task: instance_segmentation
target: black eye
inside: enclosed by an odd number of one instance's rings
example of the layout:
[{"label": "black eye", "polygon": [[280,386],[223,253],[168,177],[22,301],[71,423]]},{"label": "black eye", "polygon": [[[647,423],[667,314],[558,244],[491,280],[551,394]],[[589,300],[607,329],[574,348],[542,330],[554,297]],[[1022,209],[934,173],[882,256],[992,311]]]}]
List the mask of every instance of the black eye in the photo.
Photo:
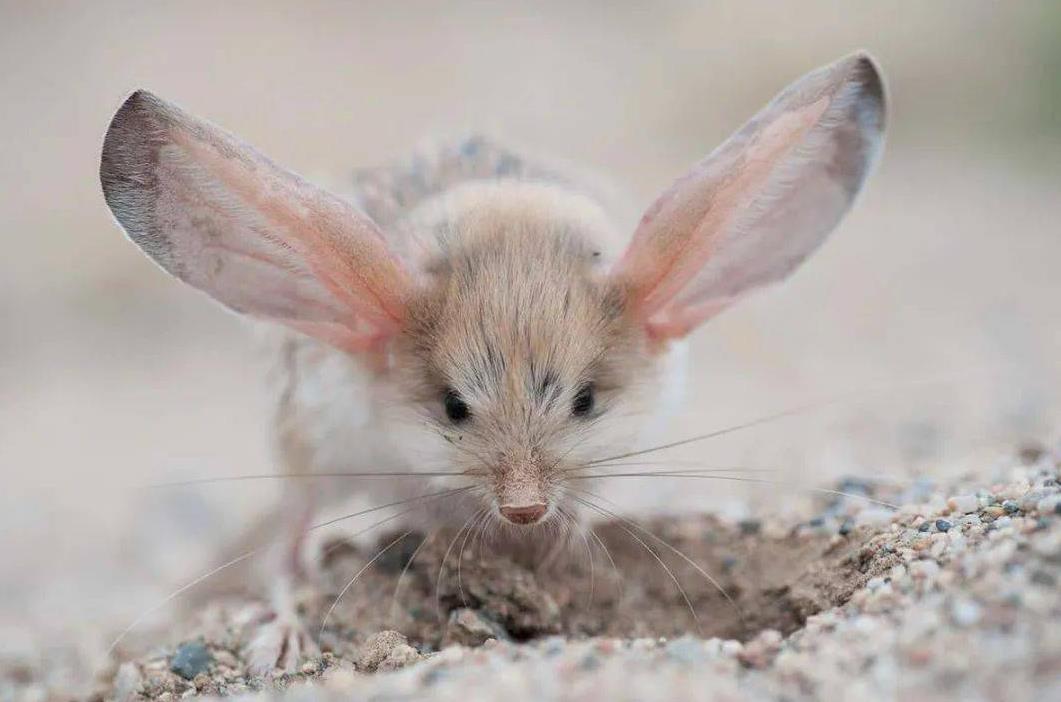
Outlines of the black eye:
[{"label": "black eye", "polygon": [[575,397],[572,404],[572,414],[576,416],[586,416],[592,411],[595,403],[593,384],[585,384],[579,391]]},{"label": "black eye", "polygon": [[443,399],[444,409],[449,420],[455,423],[459,423],[464,421],[470,417],[470,410],[467,405],[454,390],[450,389],[446,391]]}]

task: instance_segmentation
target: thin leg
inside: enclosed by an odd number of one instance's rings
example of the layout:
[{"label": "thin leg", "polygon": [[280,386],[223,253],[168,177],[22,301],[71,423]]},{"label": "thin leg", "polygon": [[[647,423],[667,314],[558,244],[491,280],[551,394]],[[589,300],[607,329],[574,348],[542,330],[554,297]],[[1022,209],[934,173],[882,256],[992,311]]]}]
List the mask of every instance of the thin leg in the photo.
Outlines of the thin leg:
[{"label": "thin leg", "polygon": [[278,566],[272,572],[268,590],[268,608],[251,633],[244,650],[250,667],[257,674],[264,674],[278,667],[293,672],[303,656],[319,655],[319,648],[299,618],[295,597],[295,585],[306,576],[302,556],[306,540],[305,531],[311,522],[314,500],[308,491],[297,490],[292,493],[291,503],[285,506],[284,514],[290,517],[291,538],[279,547],[272,561]]}]

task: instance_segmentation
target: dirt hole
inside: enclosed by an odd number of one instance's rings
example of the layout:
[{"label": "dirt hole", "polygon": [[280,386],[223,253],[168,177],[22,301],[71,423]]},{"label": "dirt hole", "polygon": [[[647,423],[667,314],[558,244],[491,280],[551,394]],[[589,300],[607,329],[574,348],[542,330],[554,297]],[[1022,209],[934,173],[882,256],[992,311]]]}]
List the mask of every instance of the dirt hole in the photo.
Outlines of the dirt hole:
[{"label": "dirt hole", "polygon": [[[602,524],[584,541],[576,536],[570,547],[543,566],[547,553],[500,555],[513,552],[477,538],[441,533],[420,546],[425,537],[411,533],[378,558],[335,607],[321,643],[338,652],[380,629],[398,629],[421,649],[432,650],[453,642],[473,645],[491,637],[522,641],[555,634],[571,637],[603,635],[629,637],[695,635],[748,640],[764,629],[775,629],[786,635],[801,627],[809,615],[843,603],[870,577],[891,566],[865,547],[874,532],[859,528],[843,536],[796,527],[786,534],[765,534],[756,523],[724,524],[711,517],[661,518],[643,525],[671,547],[620,522]],[[325,587],[302,598],[303,613],[310,621],[326,612],[347,581],[376,553],[351,547],[330,549],[332,556],[324,561]],[[393,542],[397,534],[380,538],[379,548]],[[733,601],[728,600],[704,574],[709,574]],[[447,551],[446,568],[439,568]]]}]

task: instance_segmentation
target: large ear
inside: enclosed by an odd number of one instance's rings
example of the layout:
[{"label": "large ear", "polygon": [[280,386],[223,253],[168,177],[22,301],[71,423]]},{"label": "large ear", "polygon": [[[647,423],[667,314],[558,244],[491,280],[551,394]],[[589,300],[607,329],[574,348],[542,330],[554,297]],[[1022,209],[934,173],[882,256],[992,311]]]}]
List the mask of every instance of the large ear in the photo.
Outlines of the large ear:
[{"label": "large ear", "polygon": [[231,135],[142,90],[129,97],[114,116],[104,140],[100,176],[107,205],[128,235],[143,251],[167,271],[237,311],[276,320],[351,352],[376,348],[400,327],[410,277],[392,254],[375,224],[352,206],[283,169]]},{"label": "large ear", "polygon": [[612,273],[628,291],[635,313],[640,315],[654,339],[680,337],[748,291],[783,279],[823,242],[851,205],[874,162],[882,140],[884,121],[884,92],[880,74],[869,55],[856,54],[811,72],[789,86],[731,137],[656,200],[644,216],[629,247]]}]

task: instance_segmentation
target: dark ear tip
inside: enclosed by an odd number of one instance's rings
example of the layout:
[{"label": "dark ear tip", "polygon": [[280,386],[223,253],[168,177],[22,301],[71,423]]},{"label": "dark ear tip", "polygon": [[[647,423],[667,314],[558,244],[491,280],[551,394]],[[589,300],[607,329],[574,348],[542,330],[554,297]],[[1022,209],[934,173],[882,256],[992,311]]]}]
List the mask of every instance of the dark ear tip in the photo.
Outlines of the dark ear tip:
[{"label": "dark ear tip", "polygon": [[127,108],[143,103],[153,101],[158,101],[158,98],[148,91],[142,88],[138,88],[131,92],[123,102],[121,107],[119,108],[119,112]]},{"label": "dark ear tip", "polygon": [[868,52],[864,50],[859,50],[846,59],[852,64],[852,73],[855,78],[863,87],[863,92],[883,105],[885,101],[885,88],[883,74],[878,61]]},{"label": "dark ear tip", "polygon": [[159,128],[165,122],[168,111],[167,104],[148,91],[138,89],[126,97],[111,119],[103,140],[100,159],[99,176],[105,200],[115,216],[125,229],[132,234],[141,230],[144,225],[144,195],[154,187],[154,164]]},{"label": "dark ear tip", "polygon": [[129,157],[130,152],[139,152],[148,146],[153,126],[168,113],[166,103],[153,94],[143,89],[137,89],[126,97],[111,119],[104,137],[101,158],[101,179],[105,187],[122,175],[122,171],[128,170],[137,160]]},{"label": "dark ear tip", "polygon": [[164,114],[167,110],[166,103],[152,93],[142,89],[136,89],[124,100],[111,119],[107,132],[108,137],[117,130],[121,130],[139,117],[151,116]]}]

